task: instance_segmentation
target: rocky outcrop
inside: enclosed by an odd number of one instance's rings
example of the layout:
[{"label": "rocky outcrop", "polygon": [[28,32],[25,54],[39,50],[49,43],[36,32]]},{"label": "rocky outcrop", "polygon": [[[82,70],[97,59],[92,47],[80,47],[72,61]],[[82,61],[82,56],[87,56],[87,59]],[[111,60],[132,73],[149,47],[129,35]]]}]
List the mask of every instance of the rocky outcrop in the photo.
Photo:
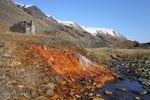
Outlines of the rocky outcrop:
[{"label": "rocky outcrop", "polygon": [[35,27],[33,23],[33,21],[29,21],[31,22],[29,23],[26,21],[22,21],[20,22],[19,22],[10,27],[10,31],[12,32],[25,33],[34,35],[35,33]]}]

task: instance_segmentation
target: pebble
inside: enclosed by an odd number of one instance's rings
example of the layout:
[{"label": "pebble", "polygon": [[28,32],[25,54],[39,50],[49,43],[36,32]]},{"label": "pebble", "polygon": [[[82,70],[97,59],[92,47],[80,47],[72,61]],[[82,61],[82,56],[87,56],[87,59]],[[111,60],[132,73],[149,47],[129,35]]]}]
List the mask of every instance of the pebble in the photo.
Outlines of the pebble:
[{"label": "pebble", "polygon": [[78,98],[81,98],[81,96],[79,95],[74,95]]},{"label": "pebble", "polygon": [[93,97],[93,100],[105,100],[103,98],[95,97]]},{"label": "pebble", "polygon": [[98,84],[94,82],[93,85],[94,86],[96,86]]},{"label": "pebble", "polygon": [[34,90],[32,91],[31,92],[31,97],[36,98],[34,97],[38,97],[38,93]]},{"label": "pebble", "polygon": [[38,96],[40,97],[35,98],[35,100],[48,100],[48,98],[43,96]]},{"label": "pebble", "polygon": [[126,89],[124,88],[115,88],[118,90],[122,91],[126,91]]},{"label": "pebble", "polygon": [[55,88],[55,84],[53,83],[48,83],[47,85],[47,89],[48,88],[53,90]]},{"label": "pebble", "polygon": [[140,100],[142,98],[138,97],[135,97],[136,100]]},{"label": "pebble", "polygon": [[97,84],[96,87],[97,88],[101,88],[103,86],[101,84]]},{"label": "pebble", "polygon": [[48,91],[47,89],[45,94],[49,96],[53,96],[54,95],[54,91],[52,89],[48,89]]},{"label": "pebble", "polygon": [[93,96],[93,93],[89,93],[88,96]]},{"label": "pebble", "polygon": [[104,91],[104,93],[108,95],[112,95],[112,92],[110,91]]},{"label": "pebble", "polygon": [[88,92],[86,92],[85,95],[88,95]]},{"label": "pebble", "polygon": [[101,95],[100,94],[96,94],[96,97],[101,97]]},{"label": "pebble", "polygon": [[5,44],[5,39],[4,41],[3,37],[0,36],[0,47],[3,47]]},{"label": "pebble", "polygon": [[140,95],[144,95],[148,93],[147,91],[144,91],[140,92]]}]

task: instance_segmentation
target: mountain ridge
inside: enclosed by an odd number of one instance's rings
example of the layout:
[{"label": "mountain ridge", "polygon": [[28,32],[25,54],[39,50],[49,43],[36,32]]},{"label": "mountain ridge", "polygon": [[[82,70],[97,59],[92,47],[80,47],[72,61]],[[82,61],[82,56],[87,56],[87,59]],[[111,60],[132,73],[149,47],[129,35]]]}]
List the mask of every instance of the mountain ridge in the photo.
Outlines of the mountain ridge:
[{"label": "mountain ridge", "polygon": [[[132,41],[130,42],[123,36],[114,30],[110,29],[102,28],[94,28],[95,33],[94,34],[90,31],[87,30],[81,26],[73,22],[67,21],[62,21],[53,16],[47,15],[38,8],[37,6],[33,5],[21,5],[11,0],[1,0],[0,3],[0,9],[1,7],[0,16],[0,25],[2,25],[2,27],[0,27],[0,31],[6,32],[10,32],[9,27],[21,21],[26,21],[28,22],[32,20],[34,22],[36,29],[36,34],[34,35],[46,35],[61,39],[62,39],[83,47],[86,48],[90,48],[109,47],[115,47],[113,46],[120,48],[120,45],[116,45],[119,43],[126,44],[133,44]],[[131,47],[134,48],[134,45]],[[121,46],[121,48],[123,47],[125,46]]]},{"label": "mountain ridge", "polygon": [[[20,4],[20,5],[17,3],[15,3],[18,7],[22,9],[29,14],[34,17],[42,20],[47,20],[48,22],[48,20],[53,22],[56,23],[62,24],[66,26],[77,28],[81,28],[90,33],[93,35],[94,35],[92,32],[87,30],[88,27],[78,25],[74,22],[70,21],[62,21],[53,16],[45,14],[41,11],[40,10],[39,8],[34,5],[24,5]],[[108,37],[108,36],[107,37],[108,39],[107,40],[108,40],[110,39],[112,40],[116,40],[118,39],[120,41],[126,40],[126,38],[118,33],[114,30],[106,28],[97,28],[93,28],[93,30],[97,31],[96,35],[97,34],[105,35],[106,33],[107,31],[107,34],[108,35],[112,37],[110,38],[109,39]],[[40,14],[36,15],[38,14],[34,15],[35,8],[36,9],[38,9],[38,11]],[[97,29],[100,29],[98,30],[102,32],[99,32],[97,30]],[[31,14],[31,10],[28,9],[32,9],[32,12]],[[113,31],[108,31],[108,30],[112,30]],[[47,24],[50,23],[49,21]],[[111,39],[112,38],[114,38],[116,39]],[[120,37],[122,39],[119,39]],[[105,37],[106,37],[106,36],[103,36]],[[42,16],[39,16],[40,15]],[[118,35],[115,35],[116,34]]]}]

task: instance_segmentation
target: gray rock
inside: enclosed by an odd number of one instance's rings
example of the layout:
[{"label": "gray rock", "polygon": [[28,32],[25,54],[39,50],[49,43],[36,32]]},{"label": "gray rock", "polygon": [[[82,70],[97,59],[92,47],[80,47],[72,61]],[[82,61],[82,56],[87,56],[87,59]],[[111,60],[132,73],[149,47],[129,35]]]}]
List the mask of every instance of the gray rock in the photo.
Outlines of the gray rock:
[{"label": "gray rock", "polygon": [[56,77],[55,75],[55,79],[57,83],[59,83],[63,81],[64,81],[63,78],[57,75]]},{"label": "gray rock", "polygon": [[54,95],[54,91],[52,89],[48,89],[45,94],[49,96],[53,96]]},{"label": "gray rock", "polygon": [[55,84],[53,83],[48,83],[47,85],[47,89],[48,88],[53,90],[55,88]]},{"label": "gray rock", "polygon": [[30,96],[31,92],[28,88],[25,90],[24,96],[27,98],[31,98],[31,94]]},{"label": "gray rock", "polygon": [[3,37],[0,36],[0,47],[3,47],[5,44],[5,39],[4,41]]},{"label": "gray rock", "polygon": [[150,62],[148,59],[147,61],[146,59],[145,64],[149,64]]},{"label": "gray rock", "polygon": [[54,82],[55,82],[55,80],[53,76],[50,76],[50,80]]},{"label": "gray rock", "polygon": [[33,98],[38,97],[38,93],[34,90],[32,92],[31,90],[31,95]]}]

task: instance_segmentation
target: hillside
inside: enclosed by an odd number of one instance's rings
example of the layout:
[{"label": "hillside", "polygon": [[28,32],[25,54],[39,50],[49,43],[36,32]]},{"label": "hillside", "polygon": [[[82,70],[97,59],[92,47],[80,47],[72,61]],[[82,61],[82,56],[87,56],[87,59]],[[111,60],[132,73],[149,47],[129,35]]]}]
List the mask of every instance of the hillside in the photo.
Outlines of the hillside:
[{"label": "hillside", "polygon": [[[44,14],[39,8],[34,5],[23,5],[16,3],[11,0],[0,0],[0,100],[105,100],[103,99],[110,100],[115,99],[133,100],[139,95],[143,100],[147,100],[147,98],[150,98],[149,91],[150,86],[149,81],[145,81],[146,79],[150,79],[150,56],[149,43],[142,44],[136,41],[132,41],[128,40],[123,36],[119,33],[112,29],[102,28],[98,28],[84,27],[79,25],[74,22],[68,21],[62,21],[52,16]],[[10,29],[17,29],[17,31],[11,31]],[[35,31],[32,33],[28,32],[30,31]],[[129,49],[123,49],[125,48],[131,48]]]}]

